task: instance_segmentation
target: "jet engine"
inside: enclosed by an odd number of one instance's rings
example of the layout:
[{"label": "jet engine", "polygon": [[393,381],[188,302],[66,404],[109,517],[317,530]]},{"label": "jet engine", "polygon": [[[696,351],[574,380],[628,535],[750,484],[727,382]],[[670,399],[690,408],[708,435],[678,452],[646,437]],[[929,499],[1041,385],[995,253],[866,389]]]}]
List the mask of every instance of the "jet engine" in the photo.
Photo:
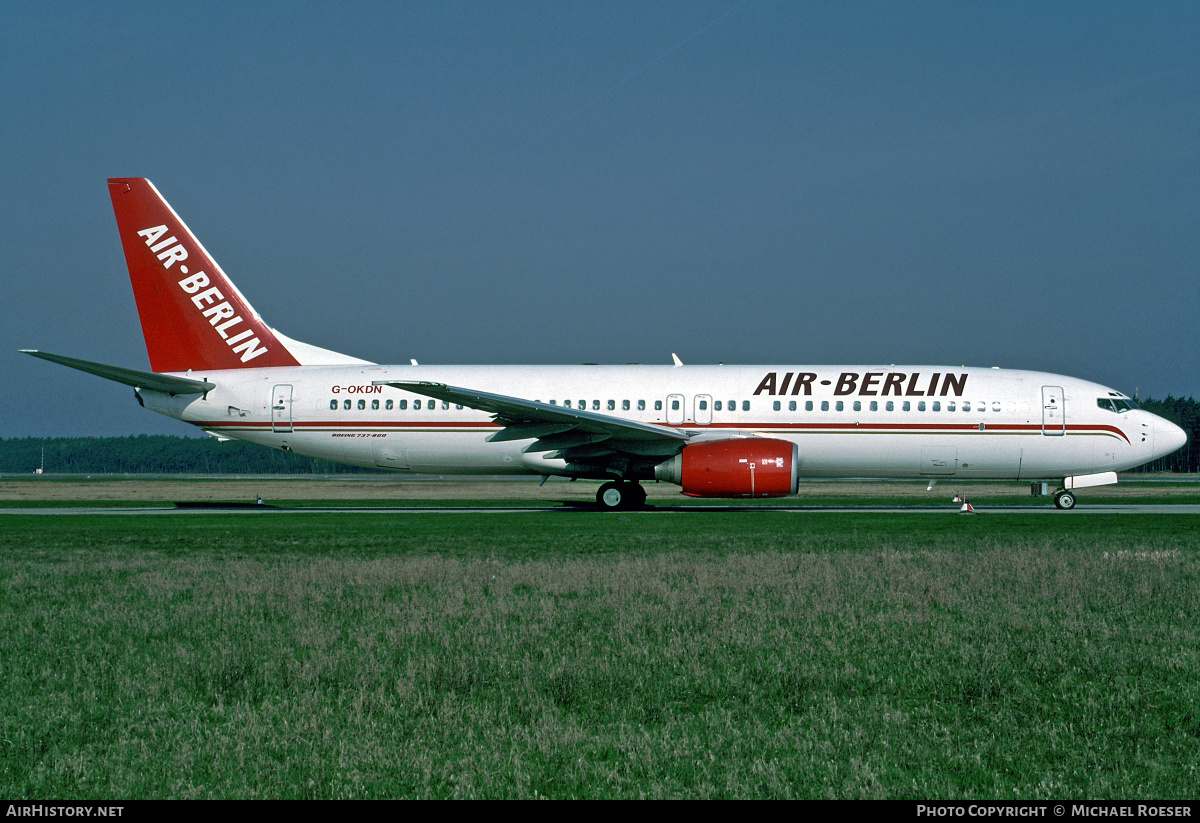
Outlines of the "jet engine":
[{"label": "jet engine", "polygon": [[785,440],[762,438],[731,438],[688,444],[679,454],[655,467],[655,479],[680,485],[684,495],[696,497],[779,497],[796,494],[798,486],[798,446]]}]

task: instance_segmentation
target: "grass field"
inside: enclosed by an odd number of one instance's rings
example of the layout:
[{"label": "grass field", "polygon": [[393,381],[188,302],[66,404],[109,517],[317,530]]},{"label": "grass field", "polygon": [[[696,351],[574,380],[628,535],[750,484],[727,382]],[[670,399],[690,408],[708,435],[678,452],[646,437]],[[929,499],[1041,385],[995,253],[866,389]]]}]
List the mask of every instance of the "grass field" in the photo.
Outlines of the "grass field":
[{"label": "grass field", "polygon": [[815,515],[764,510],[748,512],[338,515],[78,515],[67,518],[0,515],[0,796],[15,798],[259,797],[707,797],[1193,798],[1200,780],[1200,519],[1184,515]]}]

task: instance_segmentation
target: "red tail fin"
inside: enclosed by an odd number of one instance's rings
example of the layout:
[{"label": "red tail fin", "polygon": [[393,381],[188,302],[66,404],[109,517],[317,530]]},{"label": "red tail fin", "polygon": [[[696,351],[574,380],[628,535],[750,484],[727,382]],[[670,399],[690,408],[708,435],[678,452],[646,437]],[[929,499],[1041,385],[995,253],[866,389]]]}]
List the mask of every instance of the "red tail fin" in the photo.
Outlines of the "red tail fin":
[{"label": "red tail fin", "polygon": [[139,178],[109,179],[110,194],[127,263],[152,370],[156,372],[298,365],[297,361],[244,298],[212,258],[148,180]]}]

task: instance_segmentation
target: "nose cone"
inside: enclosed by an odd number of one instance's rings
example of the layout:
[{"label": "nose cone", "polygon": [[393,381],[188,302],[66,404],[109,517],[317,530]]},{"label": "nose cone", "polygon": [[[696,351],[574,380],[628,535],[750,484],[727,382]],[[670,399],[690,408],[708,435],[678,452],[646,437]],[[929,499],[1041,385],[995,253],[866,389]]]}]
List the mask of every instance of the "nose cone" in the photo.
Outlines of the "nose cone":
[{"label": "nose cone", "polygon": [[1187,442],[1187,434],[1183,429],[1167,420],[1156,416],[1154,422],[1154,445],[1157,456],[1167,456],[1180,448]]}]

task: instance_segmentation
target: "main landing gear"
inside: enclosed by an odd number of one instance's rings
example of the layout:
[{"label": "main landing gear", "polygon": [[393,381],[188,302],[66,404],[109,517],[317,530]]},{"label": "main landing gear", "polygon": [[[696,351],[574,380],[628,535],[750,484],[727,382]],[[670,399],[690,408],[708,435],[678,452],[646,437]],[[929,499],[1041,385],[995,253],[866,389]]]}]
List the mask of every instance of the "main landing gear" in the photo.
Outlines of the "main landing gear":
[{"label": "main landing gear", "polygon": [[646,497],[646,491],[637,482],[612,481],[602,484],[597,493],[597,502],[601,509],[609,511],[640,509],[645,503]]}]

